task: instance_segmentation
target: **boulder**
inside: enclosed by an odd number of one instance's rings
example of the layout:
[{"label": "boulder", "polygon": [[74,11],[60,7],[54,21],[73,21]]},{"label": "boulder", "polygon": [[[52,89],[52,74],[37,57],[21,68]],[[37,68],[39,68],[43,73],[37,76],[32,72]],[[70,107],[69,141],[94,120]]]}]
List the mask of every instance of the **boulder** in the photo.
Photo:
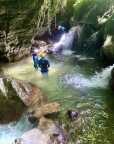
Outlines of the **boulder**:
[{"label": "boulder", "polygon": [[66,140],[68,140],[66,135],[64,131],[61,127],[57,125],[51,120],[47,119],[43,117],[40,120],[38,128],[35,128],[27,132],[19,138],[14,141],[14,144],[67,144],[68,141]]},{"label": "boulder", "polygon": [[103,48],[103,53],[106,59],[111,62],[114,62],[113,58],[114,60],[114,44],[112,44]]},{"label": "boulder", "polygon": [[17,95],[17,94],[11,83],[11,80],[7,78],[0,78],[0,121],[1,123],[5,123],[15,120],[20,117],[20,116],[23,112],[25,108],[25,105],[24,104]]},{"label": "boulder", "polygon": [[61,128],[63,127],[61,126],[57,123],[56,123],[49,119],[47,119],[43,117],[42,117],[39,122],[39,126],[38,127],[42,132],[50,137],[50,144],[67,144],[68,142],[68,136],[65,130],[66,129]]},{"label": "boulder", "polygon": [[27,132],[20,138],[15,140],[14,144],[49,144],[49,139],[48,135],[47,135],[43,133],[42,132],[42,131],[36,128],[33,129]]},{"label": "boulder", "polygon": [[56,102],[52,102],[54,103],[49,103],[41,106],[41,107],[36,108],[33,114],[33,116],[39,119],[40,118],[44,116],[48,116],[47,117],[51,115],[56,114],[60,111],[60,105]]},{"label": "boulder", "polygon": [[2,77],[0,79],[0,122],[2,123],[6,123],[12,121],[17,120],[28,106],[30,107],[36,105],[40,105],[44,103],[45,99],[39,88],[38,88],[34,85],[30,84],[30,83],[19,80],[14,79],[10,78]]},{"label": "boulder", "polygon": [[114,61],[114,41],[112,36],[110,35],[109,34],[106,38],[106,39],[102,48],[103,54],[104,54],[104,58],[110,63],[113,63]]},{"label": "boulder", "polygon": [[13,87],[18,95],[25,105],[31,107],[29,106],[33,107],[35,105],[41,105],[45,103],[46,101],[46,97],[44,97],[40,89],[36,86],[27,82],[21,81],[22,80],[17,80],[13,79],[12,82],[11,81]]}]

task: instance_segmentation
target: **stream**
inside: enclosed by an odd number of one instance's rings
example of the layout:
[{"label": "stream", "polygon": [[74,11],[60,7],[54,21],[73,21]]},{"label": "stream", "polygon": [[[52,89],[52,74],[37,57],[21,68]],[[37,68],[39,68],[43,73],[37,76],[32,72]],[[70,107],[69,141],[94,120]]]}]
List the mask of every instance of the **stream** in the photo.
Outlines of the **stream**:
[{"label": "stream", "polygon": [[[41,75],[40,70],[35,70],[33,66],[32,58],[30,57],[24,59],[18,62],[8,64],[2,67],[3,73],[8,76],[18,79],[27,81],[32,83],[38,86],[43,91],[44,95],[47,95],[50,102],[56,101],[60,103],[62,112],[66,111],[70,109],[74,109],[80,113],[84,113],[84,125],[80,127],[79,133],[77,130],[77,136],[80,140],[82,144],[114,144],[114,108],[113,104],[114,98],[113,93],[110,89],[108,85],[109,85],[110,74],[112,69],[114,65],[110,66],[106,68],[102,68],[101,64],[97,60],[92,57],[87,57],[83,55],[79,55],[72,51],[67,48],[71,47],[74,35],[74,31],[70,31],[70,32],[62,37],[58,43],[54,45],[54,49],[55,53],[54,55],[50,55],[48,58],[50,62],[49,77],[45,78]],[[34,127],[26,120],[26,116],[22,115],[24,116],[17,122],[12,123],[5,125],[0,125],[0,144],[12,144],[13,139],[20,137],[23,133]],[[61,53],[61,49],[59,49],[61,46],[65,48]],[[71,40],[68,40],[70,36]],[[67,37],[68,41],[65,41]]]},{"label": "stream", "polygon": [[[103,69],[99,68],[101,67],[95,59],[90,57],[90,58],[65,51],[63,55],[57,56],[50,56],[49,59],[51,66],[49,72],[49,78],[43,78],[39,71],[34,70],[31,57],[29,57],[19,62],[12,64],[6,65],[8,66],[3,67],[4,74],[19,79],[28,81],[36,85],[41,88],[45,95],[47,95],[50,101],[56,101],[60,103],[62,111],[73,108],[77,109],[81,109],[82,111],[86,111],[90,110],[94,115],[93,119],[95,118],[96,121],[94,127],[92,121],[90,125],[91,134],[94,142],[96,144],[99,137],[99,143],[103,141],[104,144],[110,144],[114,143],[114,136],[113,138],[114,130],[114,113],[113,115],[114,110],[113,101],[114,99],[113,94],[108,87],[108,83],[111,69],[113,68],[113,66]],[[10,144],[14,138],[16,138],[23,134],[26,131],[32,127],[23,117],[18,123],[12,123],[8,125],[0,125],[0,144]],[[81,138],[81,133],[80,136]],[[91,140],[91,135],[90,138]]]}]

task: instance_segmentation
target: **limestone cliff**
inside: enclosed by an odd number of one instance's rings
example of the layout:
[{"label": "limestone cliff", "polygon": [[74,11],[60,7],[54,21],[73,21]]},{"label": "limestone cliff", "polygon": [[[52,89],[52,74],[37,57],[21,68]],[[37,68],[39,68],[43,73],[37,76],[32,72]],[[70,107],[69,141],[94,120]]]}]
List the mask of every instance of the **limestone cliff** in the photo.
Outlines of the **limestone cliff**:
[{"label": "limestone cliff", "polygon": [[1,0],[0,3],[0,61],[4,62],[4,61],[8,62],[9,61],[13,61],[18,60],[23,57],[29,54],[30,52],[30,41],[32,37],[34,32],[35,22],[37,18],[38,12],[42,2],[44,2],[41,0]]}]

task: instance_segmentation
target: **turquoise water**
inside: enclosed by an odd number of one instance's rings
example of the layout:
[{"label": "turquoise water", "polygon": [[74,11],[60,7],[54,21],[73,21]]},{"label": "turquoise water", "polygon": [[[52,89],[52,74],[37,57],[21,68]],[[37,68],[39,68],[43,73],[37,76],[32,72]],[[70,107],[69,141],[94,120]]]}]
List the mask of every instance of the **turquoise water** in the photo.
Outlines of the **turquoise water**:
[{"label": "turquoise water", "polygon": [[[109,67],[103,70],[100,65],[94,58],[88,58],[80,55],[70,54],[65,53],[65,55],[57,56],[52,56],[49,58],[51,65],[49,72],[49,77],[47,78],[42,77],[39,70],[38,71],[34,70],[31,57],[25,59],[20,62],[13,64],[8,65],[3,68],[4,74],[19,79],[28,81],[40,87],[45,95],[48,96],[49,101],[58,101],[61,105],[61,111],[65,111],[68,109],[75,109],[84,115],[85,124],[79,128],[77,135],[80,140],[82,144],[114,144],[114,138],[113,136],[114,132],[114,112],[113,99],[114,101],[113,93],[108,87],[110,72],[113,66]],[[23,134],[24,131],[26,131],[26,127],[30,127],[27,123],[25,127],[23,127],[23,120],[19,122],[20,127],[24,129],[20,131],[17,127],[15,130],[16,138]],[[3,139],[6,131],[2,128],[5,126],[0,126],[0,144],[7,144],[7,142],[2,143],[1,138]],[[12,130],[6,135],[6,137],[13,134]],[[12,124],[11,126],[11,128],[15,127]]]},{"label": "turquoise water", "polygon": [[23,133],[27,131],[33,127],[34,126],[30,124],[28,120],[27,120],[25,115],[23,115],[21,119],[17,122],[13,122],[9,124],[0,125],[0,144],[12,144],[12,142],[13,142],[15,138],[19,138]]}]

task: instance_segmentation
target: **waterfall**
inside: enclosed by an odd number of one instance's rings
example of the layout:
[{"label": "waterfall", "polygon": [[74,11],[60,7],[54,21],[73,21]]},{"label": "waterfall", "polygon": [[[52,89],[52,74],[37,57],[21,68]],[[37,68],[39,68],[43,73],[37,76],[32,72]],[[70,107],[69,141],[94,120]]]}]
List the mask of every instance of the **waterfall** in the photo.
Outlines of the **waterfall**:
[{"label": "waterfall", "polygon": [[76,33],[76,27],[75,27],[71,28],[71,29],[68,33],[64,33],[61,37],[60,41],[54,44],[52,50],[54,53],[60,53],[64,50],[71,50],[71,49],[73,45],[74,37]]},{"label": "waterfall", "polygon": [[92,88],[106,88],[108,86],[109,80],[111,73],[111,71],[114,67],[114,65],[110,66],[102,70],[99,74],[97,71],[93,77],[90,77],[88,78],[81,74],[73,74],[73,75],[71,74],[65,75],[64,79],[66,84],[67,81],[67,84],[72,86],[76,88],[81,88],[85,87]]}]

